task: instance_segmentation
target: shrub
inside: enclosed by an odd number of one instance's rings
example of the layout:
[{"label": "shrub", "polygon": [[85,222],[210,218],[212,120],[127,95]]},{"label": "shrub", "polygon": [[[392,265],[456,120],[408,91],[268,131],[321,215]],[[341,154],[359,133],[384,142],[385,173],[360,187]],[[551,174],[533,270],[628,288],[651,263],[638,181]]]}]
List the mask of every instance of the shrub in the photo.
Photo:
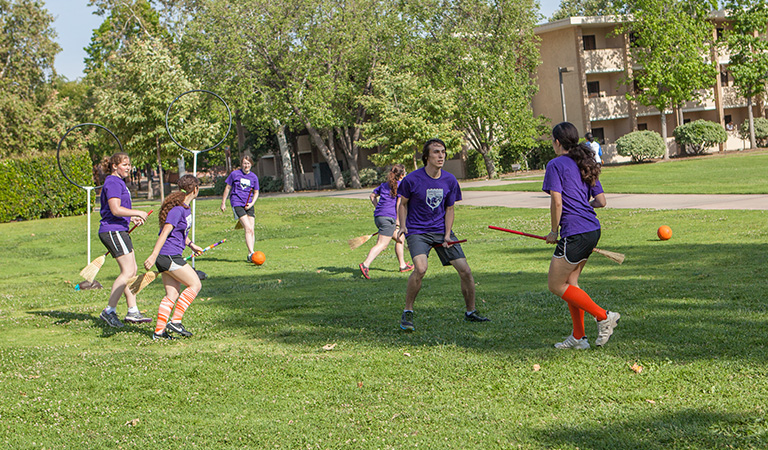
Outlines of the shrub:
[{"label": "shrub", "polygon": [[525,160],[527,164],[527,168],[531,170],[536,170],[545,169],[548,162],[557,156],[552,145],[552,141],[548,139],[544,140],[538,141],[538,145],[528,150],[525,156]]},{"label": "shrub", "polygon": [[616,141],[616,145],[617,153],[622,156],[629,156],[635,162],[640,162],[664,155],[665,145],[663,139],[658,133],[652,131],[644,130],[642,131],[635,131],[623,136]]},{"label": "shrub", "polygon": [[366,187],[371,186],[377,186],[386,181],[387,175],[390,169],[380,168],[364,168],[359,171],[359,174],[361,185]]},{"label": "shrub", "polygon": [[691,155],[698,155],[702,154],[709,148],[717,144],[725,142],[728,136],[723,126],[714,122],[703,120],[697,120],[677,127],[673,132],[676,142],[682,146],[684,153]]},{"label": "shrub", "polygon": [[[760,117],[756,117],[754,120],[755,136],[758,141],[757,143],[758,147],[767,147],[766,143],[768,142],[768,119]],[[750,135],[749,132],[749,122],[747,119],[739,128],[739,134],[742,140],[749,140]]]},{"label": "shrub", "polygon": [[274,178],[270,176],[265,176],[260,178],[260,192],[281,192],[283,189],[283,180],[280,178]]}]

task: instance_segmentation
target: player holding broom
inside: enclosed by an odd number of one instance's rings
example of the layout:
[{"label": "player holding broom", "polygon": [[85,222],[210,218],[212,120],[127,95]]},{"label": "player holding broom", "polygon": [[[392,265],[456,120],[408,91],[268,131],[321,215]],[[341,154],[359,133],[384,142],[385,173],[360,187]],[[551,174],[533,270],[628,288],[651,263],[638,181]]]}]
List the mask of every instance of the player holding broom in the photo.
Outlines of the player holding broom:
[{"label": "player holding broom", "polygon": [[100,208],[101,218],[99,230],[99,238],[116,261],[120,268],[120,273],[113,283],[107,307],[100,313],[100,318],[113,327],[123,327],[124,325],[119,319],[116,312],[117,304],[121,296],[125,295],[128,308],[128,312],[124,320],[134,323],[151,322],[149,318],[143,316],[136,305],[136,297],[127,287],[128,280],[136,275],[137,267],[131,239],[129,233],[129,226],[132,221],[141,226],[149,214],[140,210],[132,209],[132,204],[130,192],[123,180],[130,175],[131,167],[130,157],[125,153],[117,152],[104,162],[104,172],[109,174],[105,180],[100,195]]},{"label": "player holding broom", "polygon": [[244,156],[241,161],[241,168],[233,171],[227,176],[225,190],[223,194],[220,208],[222,212],[226,211],[226,200],[231,191],[230,203],[237,218],[243,226],[248,254],[247,261],[250,262],[254,251],[255,236],[254,232],[255,220],[253,207],[259,195],[259,181],[257,175],[251,171],[253,164],[253,160],[248,156]]},{"label": "player holding broom", "polygon": [[[579,135],[575,126],[567,121],[553,127],[553,148],[558,156],[547,164],[542,190],[551,195],[551,231],[546,237],[546,242],[557,246],[550,264],[548,276],[548,286],[550,291],[568,303],[573,325],[573,333],[562,342],[555,344],[557,349],[586,349],[590,347],[584,328],[584,312],[591,314],[597,320],[598,334],[594,344],[601,347],[608,341],[620,318],[620,313],[607,311],[600,307],[578,285],[578,280],[588,258],[599,241],[601,228],[594,209],[606,206],[606,199],[599,181],[600,165],[595,161],[593,151],[585,144],[579,144]],[[558,230],[561,237],[558,242]]]},{"label": "player holding broom", "polygon": [[422,156],[424,167],[408,174],[401,183],[397,193],[401,197],[398,213],[400,229],[398,237],[405,234],[415,268],[408,280],[406,294],[406,302],[400,325],[403,330],[410,331],[415,329],[413,321],[413,307],[415,299],[421,289],[422,281],[428,266],[428,255],[433,245],[443,266],[452,265],[459,274],[466,307],[465,321],[484,322],[490,320],[479,315],[475,308],[475,285],[471,270],[460,245],[449,243],[457,241],[452,229],[454,221],[454,202],[462,200],[461,192],[457,179],[451,174],[442,170],[446,157],[446,146],[441,139],[430,139],[424,144]]},{"label": "player holding broom", "polygon": [[[202,253],[203,249],[192,242],[188,237],[190,212],[189,203],[198,196],[200,182],[195,176],[188,174],[179,178],[178,185],[181,190],[168,196],[163,203],[159,215],[160,233],[151,255],[144,261],[144,266],[148,271],[155,265],[162,278],[166,294],[160,304],[153,339],[174,339],[168,334],[168,330],[186,337],[193,335],[182,326],[182,319],[185,312],[201,290],[201,282],[196,272],[181,256],[186,245],[196,254]],[[182,283],[187,287],[180,294],[180,287]],[[168,319],[175,305],[174,315]]]}]

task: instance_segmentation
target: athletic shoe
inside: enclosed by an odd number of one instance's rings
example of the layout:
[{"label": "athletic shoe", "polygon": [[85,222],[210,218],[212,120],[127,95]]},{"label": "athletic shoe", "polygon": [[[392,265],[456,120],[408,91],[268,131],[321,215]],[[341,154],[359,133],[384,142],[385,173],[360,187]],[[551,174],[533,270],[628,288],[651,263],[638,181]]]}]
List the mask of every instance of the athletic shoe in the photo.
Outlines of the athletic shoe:
[{"label": "athletic shoe", "polygon": [[465,313],[464,315],[464,319],[465,321],[476,322],[486,322],[491,320],[487,318],[481,316],[476,312],[478,311],[473,311],[470,313]]},{"label": "athletic shoe", "polygon": [[177,339],[169,335],[167,329],[162,331],[164,332],[159,334],[157,333],[153,333],[153,335],[152,339],[155,340],[172,340]]},{"label": "athletic shoe", "polygon": [[362,262],[361,264],[360,262],[359,267],[363,275],[366,279],[370,279],[369,272],[369,268],[364,266]]},{"label": "athletic shoe", "polygon": [[252,257],[253,253],[249,253],[247,258],[247,262],[252,263],[253,261],[252,262]]},{"label": "athletic shoe", "polygon": [[106,322],[109,326],[117,328],[123,327],[124,325],[119,319],[115,311],[108,313],[103,309],[99,317]]},{"label": "athletic shoe", "polygon": [[413,321],[413,315],[414,315],[413,311],[404,311],[402,315],[400,326],[402,330],[409,331],[414,331],[415,329]]},{"label": "athletic shoe", "polygon": [[125,317],[124,320],[128,322],[135,323],[145,323],[150,322],[153,320],[151,318],[143,316],[140,312],[136,312],[134,313],[128,312]]},{"label": "athletic shoe", "polygon": [[576,339],[573,335],[569,335],[563,342],[560,342],[553,345],[557,349],[568,349],[585,350],[590,348],[590,345],[586,336],[585,336],[580,339]]},{"label": "athletic shoe", "polygon": [[614,329],[617,325],[621,316],[616,312],[607,311],[607,317],[605,320],[597,322],[598,328],[598,336],[595,341],[595,345],[599,347],[603,346],[608,341],[612,334]]},{"label": "athletic shoe", "polygon": [[399,270],[401,273],[406,272],[412,271],[414,267],[412,264],[409,263],[408,262],[404,268],[400,268]]},{"label": "athletic shoe", "polygon": [[172,322],[168,322],[166,326],[166,330],[168,330],[186,337],[190,337],[194,335],[193,334],[185,329],[181,322],[176,323]]}]

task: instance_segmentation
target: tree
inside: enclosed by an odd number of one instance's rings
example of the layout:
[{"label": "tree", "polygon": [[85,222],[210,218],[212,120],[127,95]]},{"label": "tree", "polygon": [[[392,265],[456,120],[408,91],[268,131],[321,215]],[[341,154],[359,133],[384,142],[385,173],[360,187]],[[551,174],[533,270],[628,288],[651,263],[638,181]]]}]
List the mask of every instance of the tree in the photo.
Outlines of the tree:
[{"label": "tree", "polygon": [[[713,24],[707,20],[709,12],[716,7],[716,0],[635,0],[629,3],[628,15],[618,30],[632,38],[631,52],[634,63],[641,67],[627,83],[636,82],[641,90],[628,93],[627,98],[658,109],[661,115],[661,134],[665,144],[668,136],[666,110],[671,107],[677,107],[688,101],[699,100],[701,91],[714,85],[717,72],[716,63],[709,58],[713,37]],[[669,159],[669,149],[665,148],[664,159]]]},{"label": "tree", "polygon": [[571,17],[580,16],[598,16],[618,14],[621,8],[620,3],[613,0],[561,0],[558,10],[555,11],[548,21],[555,21]]},{"label": "tree", "polygon": [[764,0],[726,0],[725,5],[732,25],[726,35],[727,48],[730,54],[730,62],[728,68],[734,78],[735,85],[739,93],[748,100],[749,139],[751,148],[757,148],[754,120],[752,107],[754,97],[765,94],[768,81],[768,27],[768,6]]}]

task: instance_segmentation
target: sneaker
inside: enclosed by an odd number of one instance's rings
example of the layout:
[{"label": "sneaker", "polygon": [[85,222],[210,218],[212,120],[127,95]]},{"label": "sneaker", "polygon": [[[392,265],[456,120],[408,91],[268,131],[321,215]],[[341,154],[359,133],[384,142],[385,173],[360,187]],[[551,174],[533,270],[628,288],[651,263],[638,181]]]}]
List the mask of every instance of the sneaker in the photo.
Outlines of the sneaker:
[{"label": "sneaker", "polygon": [[400,268],[399,270],[401,273],[406,272],[412,271],[414,267],[412,264],[408,263],[407,263],[405,267]]},{"label": "sneaker", "polygon": [[162,331],[164,332],[159,334],[157,333],[153,333],[153,335],[152,339],[155,340],[174,340],[175,338],[169,335],[167,329]]},{"label": "sneaker", "polygon": [[246,261],[250,263],[254,262],[252,261],[252,257],[253,253],[249,253]]},{"label": "sneaker", "polygon": [[120,328],[124,326],[124,325],[119,319],[116,312],[107,313],[106,310],[102,310],[102,311],[99,317],[107,323],[110,327]]},{"label": "sneaker", "polygon": [[491,320],[487,318],[481,316],[476,312],[478,311],[473,311],[470,313],[465,313],[464,318],[465,321],[476,322],[486,322]]},{"label": "sneaker", "polygon": [[612,334],[614,329],[617,325],[620,319],[620,314],[616,312],[607,311],[607,317],[605,320],[597,322],[598,328],[598,336],[595,341],[595,345],[599,347],[603,346],[608,341]]},{"label": "sneaker", "polygon": [[580,339],[576,339],[573,335],[569,335],[563,342],[560,342],[553,345],[557,349],[568,349],[585,350],[590,348],[590,345],[586,336],[585,336]]},{"label": "sneaker", "polygon": [[363,275],[366,279],[370,279],[369,272],[369,268],[364,266],[362,262],[361,264],[360,262],[359,267]]},{"label": "sneaker", "polygon": [[186,337],[190,337],[194,335],[193,334],[185,329],[181,322],[176,323],[172,322],[168,322],[166,326],[166,330],[168,330]]},{"label": "sneaker", "polygon": [[150,322],[153,320],[151,318],[143,316],[140,312],[136,312],[134,313],[128,312],[125,317],[124,320],[128,322],[135,323],[145,323]]},{"label": "sneaker", "polygon": [[409,331],[414,331],[415,329],[413,321],[413,315],[414,315],[413,311],[404,311],[402,315],[400,326],[402,330]]}]

